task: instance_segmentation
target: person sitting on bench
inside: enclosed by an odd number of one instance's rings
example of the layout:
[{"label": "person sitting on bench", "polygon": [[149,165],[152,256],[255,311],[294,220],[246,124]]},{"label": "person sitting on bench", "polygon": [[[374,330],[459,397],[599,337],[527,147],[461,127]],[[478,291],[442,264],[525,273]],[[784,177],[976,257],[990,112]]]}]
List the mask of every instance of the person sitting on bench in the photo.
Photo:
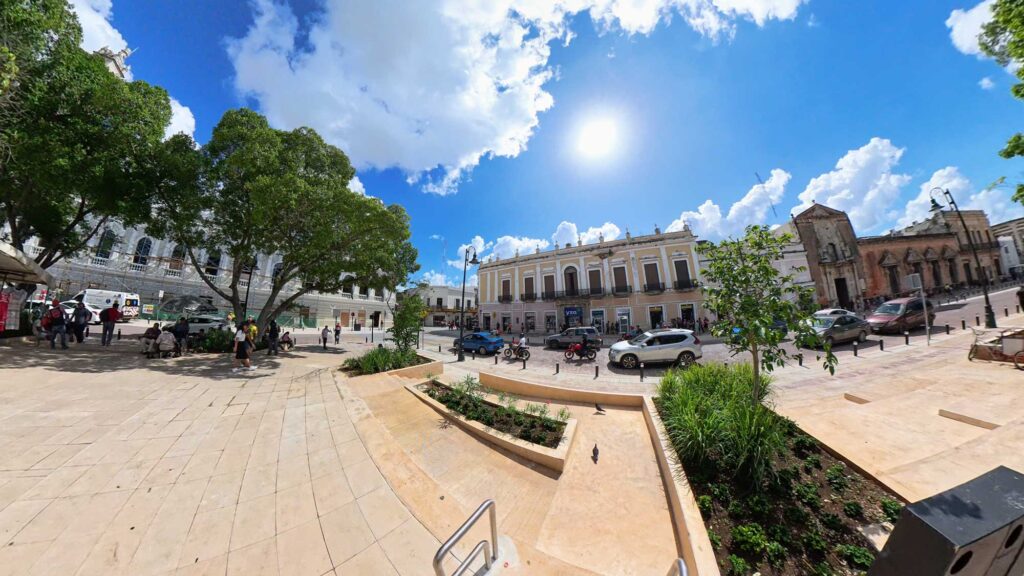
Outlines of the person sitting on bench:
[{"label": "person sitting on bench", "polygon": [[152,351],[154,346],[161,333],[159,323],[154,323],[154,325],[146,330],[140,339],[142,347],[142,353],[149,355]]},{"label": "person sitting on bench", "polygon": [[159,335],[153,348],[154,355],[157,357],[174,357],[177,346],[177,342],[173,332],[172,332],[170,328],[165,328]]}]

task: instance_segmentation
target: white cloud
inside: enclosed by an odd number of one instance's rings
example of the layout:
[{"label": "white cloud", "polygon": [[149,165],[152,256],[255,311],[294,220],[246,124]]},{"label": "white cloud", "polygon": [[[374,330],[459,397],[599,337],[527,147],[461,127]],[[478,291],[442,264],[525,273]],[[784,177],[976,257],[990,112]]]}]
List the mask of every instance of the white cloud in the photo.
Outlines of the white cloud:
[{"label": "white cloud", "polygon": [[365,196],[366,194],[365,188],[363,184],[356,174],[349,182],[348,186],[349,190],[358,194]]},{"label": "white cloud", "polygon": [[983,25],[991,19],[991,8],[996,0],[984,0],[969,10],[956,9],[952,11],[945,24],[950,30],[950,36],[953,44],[959,51],[967,55],[973,55],[983,59],[984,55],[979,46],[978,37],[982,30]]},{"label": "white cloud", "polygon": [[978,83],[980,88],[984,90],[990,90],[994,88],[995,84],[990,77],[983,77]]},{"label": "white cloud", "polygon": [[970,195],[964,204],[964,208],[984,210],[991,224],[996,224],[1019,218],[1024,217],[1024,206],[1012,200],[1011,193],[1004,188],[993,186]]},{"label": "white cloud", "polygon": [[909,175],[893,173],[906,149],[894,147],[889,140],[875,137],[859,149],[849,151],[838,161],[834,170],[812,179],[799,197],[801,204],[792,210],[797,214],[816,202],[847,212],[854,227],[861,234],[871,231],[884,223],[895,200],[900,196],[901,190],[911,179]]},{"label": "white cloud", "polygon": [[421,276],[421,280],[432,286],[444,286],[449,284],[447,277],[442,273],[431,270],[423,273]]},{"label": "white cloud", "polygon": [[[960,173],[958,167],[948,166],[933,173],[929,180],[921,184],[919,193],[915,198],[908,202],[904,214],[897,223],[897,227],[901,228],[909,226],[913,223],[927,219],[931,214],[931,198],[930,191],[936,188],[947,189],[957,198],[965,198],[972,188],[970,181]],[[941,194],[937,199],[942,201]]]},{"label": "white cloud", "polygon": [[466,252],[471,246],[479,260],[483,260],[485,252],[493,246],[493,242],[486,242],[483,237],[477,235],[472,238],[470,243],[460,245],[457,251],[457,258],[448,261],[449,265],[458,269],[462,269],[464,265]]},{"label": "white cloud", "polygon": [[253,99],[276,127],[312,126],[348,153],[360,169],[397,167],[429,193],[449,194],[484,157],[515,157],[523,151],[539,123],[539,114],[553,107],[554,99],[543,87],[555,76],[549,61],[551,43],[571,41],[570,20],[585,11],[601,30],[644,35],[675,14],[700,33],[715,40],[733,35],[737,19],[748,19],[761,26],[771,19],[793,19],[802,0],[452,0],[317,0],[317,12],[298,19],[288,3],[272,0],[253,0],[254,24],[243,37],[228,41],[228,53],[235,69],[235,89]]},{"label": "white cloud", "polygon": [[708,198],[696,211],[685,211],[667,227],[667,232],[680,231],[688,224],[693,232],[699,237],[711,239],[718,239],[742,233],[746,226],[753,224],[764,224],[768,215],[768,210],[782,199],[786,187],[792,175],[781,169],[772,169],[769,179],[765,182],[754,186],[739,200],[730,207],[728,212],[724,217],[721,207]]},{"label": "white cloud", "polygon": [[444,237],[438,234],[433,234],[429,236],[429,239],[434,240],[439,240],[443,241]]},{"label": "white cloud", "polygon": [[183,105],[176,99],[171,96],[170,101],[172,115],[170,123],[165,130],[165,139],[179,133],[184,133],[191,137],[194,134],[196,122],[193,114],[189,108]]},{"label": "white cloud", "polygon": [[580,233],[576,224],[568,221],[562,221],[558,226],[552,237],[552,241],[555,246],[563,247],[567,244],[576,245],[577,240],[581,240],[583,244],[590,244],[598,241],[603,237],[605,241],[609,241],[617,239],[621,232],[620,228],[613,223],[607,222],[597,227],[591,227]]},{"label": "white cloud", "polygon": [[[126,40],[112,24],[113,12],[113,0],[70,0],[72,9],[78,18],[82,29],[82,38],[81,47],[88,52],[94,52],[105,47],[117,52],[128,47]],[[192,137],[195,130],[195,118],[190,109],[171,96],[170,101],[172,116],[170,123],[165,131],[165,139],[182,131]],[[132,75],[130,68],[126,70],[125,79],[131,81]]]},{"label": "white cloud", "polygon": [[514,257],[517,251],[522,255],[533,254],[537,249],[544,250],[548,248],[551,244],[546,240],[506,235],[498,238],[493,245],[493,251],[487,256],[496,256],[500,258],[507,258]]},{"label": "white cloud", "polygon": [[72,9],[76,14],[81,25],[83,33],[81,47],[88,52],[93,52],[107,46],[115,52],[127,47],[127,43],[121,34],[111,23],[112,17],[113,0],[71,0]]}]

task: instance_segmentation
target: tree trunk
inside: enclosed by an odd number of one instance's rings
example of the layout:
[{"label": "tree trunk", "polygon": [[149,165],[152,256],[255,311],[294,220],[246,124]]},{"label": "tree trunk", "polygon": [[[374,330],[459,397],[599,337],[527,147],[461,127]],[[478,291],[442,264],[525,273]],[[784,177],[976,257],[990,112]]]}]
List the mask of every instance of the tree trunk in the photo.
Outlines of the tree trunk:
[{"label": "tree trunk", "polygon": [[756,343],[751,346],[751,351],[753,363],[753,381],[752,386],[753,396],[752,401],[755,408],[759,401],[760,375],[759,352]]}]

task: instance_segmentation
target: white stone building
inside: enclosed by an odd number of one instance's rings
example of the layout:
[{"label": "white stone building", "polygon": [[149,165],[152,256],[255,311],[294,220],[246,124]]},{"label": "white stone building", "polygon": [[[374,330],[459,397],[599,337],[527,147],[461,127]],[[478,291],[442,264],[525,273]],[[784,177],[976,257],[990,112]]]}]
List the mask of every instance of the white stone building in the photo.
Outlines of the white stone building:
[{"label": "white stone building", "polygon": [[[463,295],[461,287],[453,287],[445,285],[432,285],[410,289],[406,294],[422,298],[426,304],[428,313],[424,321],[424,325],[437,327],[446,326],[454,322],[458,322]],[[465,318],[470,319],[476,316],[478,301],[478,290],[476,286],[465,286]]]}]

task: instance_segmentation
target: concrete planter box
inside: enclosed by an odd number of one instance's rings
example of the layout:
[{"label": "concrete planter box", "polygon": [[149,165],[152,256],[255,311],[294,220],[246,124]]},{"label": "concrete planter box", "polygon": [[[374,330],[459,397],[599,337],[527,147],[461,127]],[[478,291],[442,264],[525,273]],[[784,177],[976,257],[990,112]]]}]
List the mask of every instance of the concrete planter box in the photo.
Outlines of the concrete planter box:
[{"label": "concrete planter box", "polygon": [[393,370],[385,372],[385,374],[409,378],[425,379],[431,376],[437,376],[443,373],[443,363],[440,361],[436,361],[421,355],[417,354],[417,357],[427,362],[413,366]]},{"label": "concrete planter box", "polygon": [[469,433],[485,441],[505,449],[527,460],[559,472],[564,470],[569,451],[575,436],[577,421],[571,418],[566,422],[561,441],[557,448],[550,448],[525,441],[476,421],[467,419],[431,397],[422,388],[425,383],[405,385],[407,389],[419,399]]}]

